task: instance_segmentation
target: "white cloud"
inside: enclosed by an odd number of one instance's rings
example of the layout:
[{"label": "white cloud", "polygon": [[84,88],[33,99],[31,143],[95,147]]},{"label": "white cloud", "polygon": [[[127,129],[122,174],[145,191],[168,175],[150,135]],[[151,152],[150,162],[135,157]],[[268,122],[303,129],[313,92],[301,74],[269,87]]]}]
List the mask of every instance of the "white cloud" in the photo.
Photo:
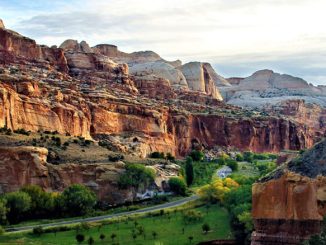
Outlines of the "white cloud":
[{"label": "white cloud", "polygon": [[[250,0],[172,0],[140,0],[136,1],[126,0],[75,1],[68,4],[64,1],[50,12],[40,9],[36,11],[29,10],[25,18],[10,23],[13,28],[35,39],[39,42],[50,45],[59,44],[67,38],[71,38],[88,41],[92,45],[100,43],[112,43],[118,45],[120,49],[129,52],[137,50],[154,50],[167,59],[175,59],[180,58],[184,61],[197,60],[207,60],[213,63],[233,64],[244,60],[257,64],[263,60],[262,64],[275,66],[276,62],[287,64],[294,56],[305,54],[305,58],[311,63],[300,63],[303,67],[297,67],[298,72],[304,70],[309,73],[309,70],[303,68],[312,63],[320,68],[326,68],[320,55],[310,57],[310,53],[326,52],[326,29],[322,27],[326,20],[324,12],[326,8],[326,2],[322,0],[266,0],[262,1]],[[317,82],[321,83],[324,76],[316,76]],[[17,11],[10,9],[11,13],[17,15]],[[296,73],[295,68],[289,71]],[[310,73],[305,76],[312,77]]]}]

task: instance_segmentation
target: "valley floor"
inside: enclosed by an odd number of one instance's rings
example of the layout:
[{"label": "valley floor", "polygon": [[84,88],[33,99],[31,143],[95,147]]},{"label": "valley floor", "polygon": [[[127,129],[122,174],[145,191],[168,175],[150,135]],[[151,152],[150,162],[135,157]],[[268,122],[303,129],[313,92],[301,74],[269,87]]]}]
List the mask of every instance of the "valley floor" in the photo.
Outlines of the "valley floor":
[{"label": "valley floor", "polygon": [[[98,244],[149,245],[159,244],[170,245],[175,245],[190,244],[189,236],[193,238],[191,244],[195,244],[201,241],[205,241],[217,239],[232,239],[233,237],[231,229],[227,210],[216,205],[213,205],[208,208],[204,207],[200,207],[195,209],[203,214],[203,219],[192,223],[185,224],[183,218],[182,211],[175,212],[171,212],[167,215],[151,217],[133,218],[133,220],[112,223],[108,222],[102,226],[94,226],[88,230],[84,230],[79,232],[85,235],[85,240],[82,244],[88,244],[87,240],[91,237],[95,240],[94,244]],[[10,234],[0,237],[0,244],[46,244],[51,245],[58,244],[63,245],[78,244],[75,238],[76,234],[76,230],[74,229],[69,231],[53,233],[46,233],[39,236],[29,233],[22,233]],[[137,225],[144,227],[144,234],[133,237],[132,232],[135,228],[135,220]],[[206,234],[203,233],[202,226],[205,223],[209,224],[211,231]],[[105,234],[105,238],[102,242],[99,238],[101,234]],[[112,242],[111,235],[116,233],[116,237]],[[158,233],[154,239],[153,232]]]}]

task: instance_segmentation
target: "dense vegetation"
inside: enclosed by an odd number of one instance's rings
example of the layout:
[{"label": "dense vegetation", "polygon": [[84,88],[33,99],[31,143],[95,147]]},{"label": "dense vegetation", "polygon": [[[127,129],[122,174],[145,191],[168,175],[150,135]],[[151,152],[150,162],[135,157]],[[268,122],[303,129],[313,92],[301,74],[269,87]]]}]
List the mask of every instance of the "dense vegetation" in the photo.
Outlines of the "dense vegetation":
[{"label": "dense vegetation", "polygon": [[141,164],[127,164],[126,167],[126,171],[121,175],[120,176],[119,181],[119,185],[120,187],[125,189],[129,187],[133,187],[138,188],[142,187],[147,186],[154,180],[155,174],[154,170]]},{"label": "dense vegetation", "polygon": [[44,191],[38,186],[33,185],[24,187],[18,191],[5,194],[0,199],[0,220],[1,224],[15,224],[24,220],[43,218],[48,218],[69,217],[86,214],[95,207],[97,200],[95,194],[85,186],[76,184],[65,189],[62,194],[56,193],[48,193]]}]

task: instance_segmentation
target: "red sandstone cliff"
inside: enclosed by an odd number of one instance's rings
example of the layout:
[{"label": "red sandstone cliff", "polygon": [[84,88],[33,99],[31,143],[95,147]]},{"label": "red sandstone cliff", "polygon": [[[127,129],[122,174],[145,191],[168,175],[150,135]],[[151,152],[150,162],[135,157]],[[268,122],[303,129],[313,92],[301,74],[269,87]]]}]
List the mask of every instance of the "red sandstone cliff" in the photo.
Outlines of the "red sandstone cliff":
[{"label": "red sandstone cliff", "polygon": [[255,231],[252,235],[252,245],[300,244],[312,235],[320,232],[323,218],[326,213],[325,207],[326,197],[325,193],[326,189],[326,179],[325,175],[326,161],[326,141],[324,140],[298,158],[293,160],[286,165],[282,166],[273,173],[254,184],[252,190],[253,196],[252,198],[253,202],[252,211],[255,227]]}]

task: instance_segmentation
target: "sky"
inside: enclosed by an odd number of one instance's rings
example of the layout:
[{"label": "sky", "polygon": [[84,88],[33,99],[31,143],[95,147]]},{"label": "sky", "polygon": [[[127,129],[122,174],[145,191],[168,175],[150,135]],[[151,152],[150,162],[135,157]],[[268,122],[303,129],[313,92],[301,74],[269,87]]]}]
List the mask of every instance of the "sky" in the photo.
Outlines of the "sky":
[{"label": "sky", "polygon": [[152,50],[168,60],[180,59],[185,63],[191,61],[197,61],[210,62],[219,74],[226,77],[239,76],[248,76],[259,69],[271,69],[280,73],[284,73],[303,78],[311,83],[326,85],[326,0],[199,0],[99,0],[95,1],[77,0],[58,0],[54,1],[42,0],[0,0],[0,16],[6,27],[36,40],[39,44],[54,45],[59,45],[66,39],[86,40],[91,46],[101,43],[116,44],[121,51],[128,52],[144,50]]}]

